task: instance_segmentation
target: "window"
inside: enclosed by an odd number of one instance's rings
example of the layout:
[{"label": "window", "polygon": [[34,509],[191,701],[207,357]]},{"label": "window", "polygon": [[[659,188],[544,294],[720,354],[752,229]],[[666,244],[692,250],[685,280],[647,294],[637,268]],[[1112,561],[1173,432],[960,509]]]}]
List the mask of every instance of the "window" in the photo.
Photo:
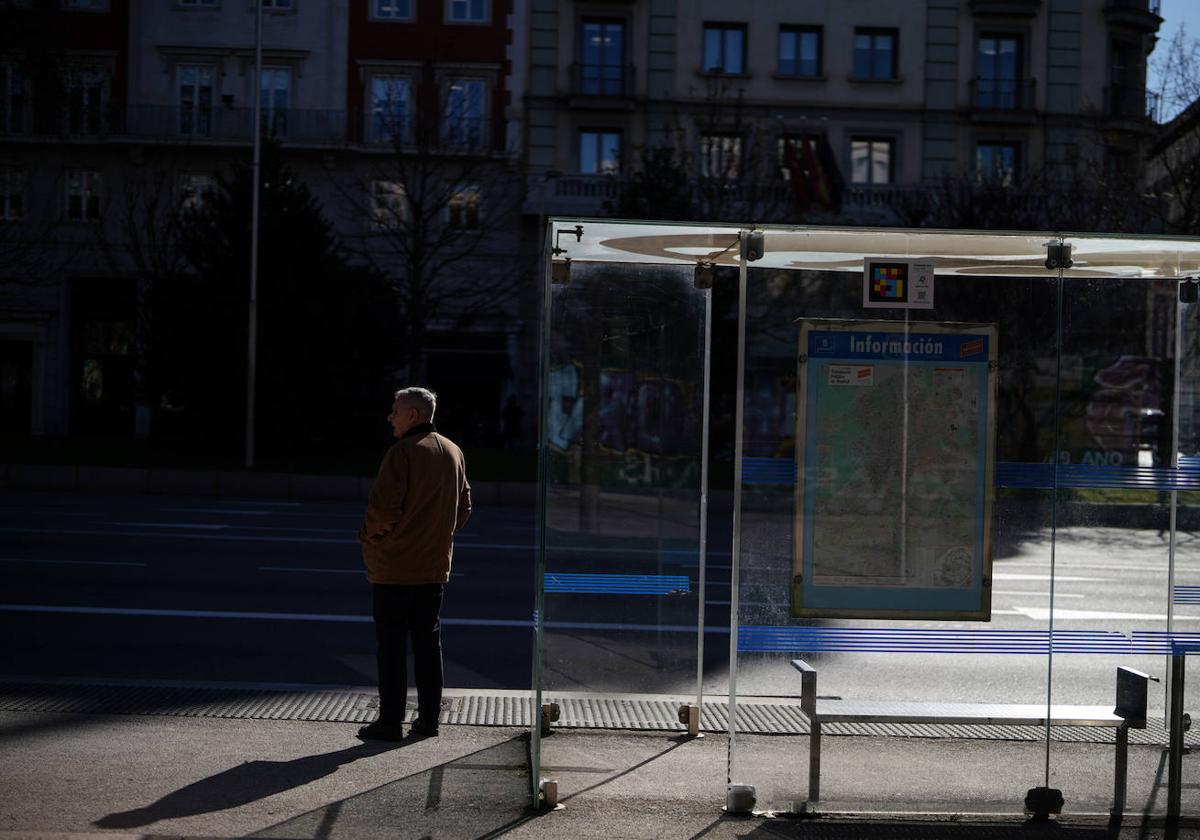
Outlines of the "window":
[{"label": "window", "polygon": [[9,167],[0,169],[0,219],[9,220],[15,220],[23,218],[25,214],[25,191],[26,175],[24,170]]},{"label": "window", "polygon": [[206,136],[210,133],[212,112],[214,67],[210,65],[181,64],[177,68],[179,116],[179,130],[181,134]]},{"label": "window", "polygon": [[487,22],[488,9],[487,0],[447,0],[447,20],[452,22],[467,23],[482,23]]},{"label": "window", "polygon": [[379,75],[371,77],[370,104],[370,142],[402,144],[411,141],[411,81],[407,76]]},{"label": "window", "polygon": [[443,116],[443,139],[448,146],[457,149],[478,150],[484,148],[485,124],[484,126],[486,82],[478,79],[451,79],[447,88],[446,105]]},{"label": "window", "polygon": [[181,209],[185,211],[195,211],[203,208],[215,196],[217,189],[217,184],[215,179],[211,174],[193,173],[183,175],[180,184]]},{"label": "window", "polygon": [[290,68],[264,67],[262,71],[261,86],[262,130],[269,136],[285,136],[287,125],[287,110],[290,104],[291,72]]},{"label": "window", "polygon": [[464,184],[455,186],[450,193],[447,204],[448,216],[447,220],[450,227],[463,228],[478,228],[480,224],[481,192],[478,184]]},{"label": "window", "polygon": [[892,183],[894,179],[894,160],[895,140],[890,138],[854,137],[851,141],[851,179],[854,184],[885,184]]},{"label": "window", "polygon": [[66,126],[68,133],[75,135],[99,135],[103,128],[103,118],[107,77],[103,71],[95,69],[76,69],[68,72],[66,79]]},{"label": "window", "polygon": [[407,199],[403,184],[397,181],[381,180],[372,180],[371,185],[371,197],[370,228],[375,231],[395,230],[401,228],[407,216]]},{"label": "window", "polygon": [[976,168],[977,178],[982,182],[1004,186],[1012,186],[1017,178],[1019,158],[1019,149],[1017,143],[1005,142],[978,142],[976,149]]},{"label": "window", "polygon": [[703,33],[702,71],[706,73],[741,74],[745,73],[745,58],[746,28],[744,24],[705,23]]},{"label": "window", "polygon": [[66,173],[65,217],[69,221],[97,221],[100,217],[100,173],[95,171],[71,170]]},{"label": "window", "polygon": [[977,62],[978,76],[975,97],[975,107],[998,109],[1016,109],[1024,106],[1021,81],[1022,58],[1020,37],[1015,35],[984,35],[979,38]]},{"label": "window", "polygon": [[613,130],[582,130],[580,134],[580,173],[614,175],[619,173],[621,152],[621,132]]},{"label": "window", "polygon": [[26,111],[28,102],[26,95],[26,81],[23,73],[11,65],[0,65],[0,134],[15,134],[24,132],[27,127]]},{"label": "window", "polygon": [[584,19],[582,23],[580,53],[579,92],[584,94],[605,95],[620,95],[624,93],[624,59],[625,21],[604,19]]},{"label": "window", "polygon": [[781,26],[779,34],[777,73],[782,76],[809,77],[819,77],[822,73],[822,29],[818,27]]},{"label": "window", "polygon": [[701,177],[719,180],[735,180],[739,177],[742,147],[742,138],[738,135],[716,134],[706,134],[701,137],[700,159],[701,167]]},{"label": "window", "polygon": [[873,29],[857,28],[855,32],[853,70],[853,78],[863,80],[888,80],[897,78],[897,55],[898,33],[896,29]]},{"label": "window", "polygon": [[368,0],[371,4],[371,18],[379,20],[408,21],[413,20],[413,0]]}]

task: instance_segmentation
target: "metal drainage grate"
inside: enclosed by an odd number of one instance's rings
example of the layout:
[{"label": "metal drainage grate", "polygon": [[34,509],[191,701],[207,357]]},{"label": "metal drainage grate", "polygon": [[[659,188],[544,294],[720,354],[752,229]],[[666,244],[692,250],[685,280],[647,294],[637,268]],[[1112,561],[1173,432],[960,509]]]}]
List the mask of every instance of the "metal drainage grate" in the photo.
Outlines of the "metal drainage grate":
[{"label": "metal drainage grate", "polygon": [[[378,695],[361,691],[331,689],[287,690],[233,687],[49,683],[0,681],[0,711],[51,713],[172,716],[187,717],[364,723],[376,719]],[[686,731],[677,719],[678,701],[661,697],[569,696],[557,698],[547,692],[543,702],[558,702],[561,713],[557,728],[610,729],[640,731]],[[444,700],[440,719],[443,724],[527,728],[533,725],[533,701],[528,694],[516,692],[455,692]],[[822,731],[831,736],[908,737],[1029,741],[1044,740],[1043,728],[1024,726],[862,723],[827,723]],[[737,703],[739,734],[807,735],[809,728],[798,706],[747,701]],[[1058,742],[1112,743],[1115,736],[1111,729],[1091,727],[1055,727],[1050,734]],[[728,730],[728,704],[712,701],[704,705],[700,729],[718,734]],[[1168,735],[1161,721],[1151,721],[1146,729],[1129,731],[1130,744],[1163,746]],[[1200,746],[1200,731],[1186,736],[1188,746]],[[416,713],[410,700],[409,719]]]}]

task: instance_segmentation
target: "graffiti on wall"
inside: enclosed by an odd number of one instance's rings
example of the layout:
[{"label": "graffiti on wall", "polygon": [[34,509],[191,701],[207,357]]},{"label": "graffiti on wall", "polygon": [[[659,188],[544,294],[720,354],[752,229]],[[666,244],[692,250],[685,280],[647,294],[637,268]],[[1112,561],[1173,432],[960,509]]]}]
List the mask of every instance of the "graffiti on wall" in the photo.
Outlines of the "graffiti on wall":
[{"label": "graffiti on wall", "polygon": [[[694,481],[698,473],[699,439],[693,440],[698,418],[690,416],[686,390],[679,381],[666,378],[636,375],[631,371],[610,368],[600,371],[598,406],[598,452],[603,461],[604,482],[633,486],[683,486]],[[582,449],[586,409],[582,383],[582,365],[572,362],[549,372],[547,436],[550,446],[563,454]]]}]

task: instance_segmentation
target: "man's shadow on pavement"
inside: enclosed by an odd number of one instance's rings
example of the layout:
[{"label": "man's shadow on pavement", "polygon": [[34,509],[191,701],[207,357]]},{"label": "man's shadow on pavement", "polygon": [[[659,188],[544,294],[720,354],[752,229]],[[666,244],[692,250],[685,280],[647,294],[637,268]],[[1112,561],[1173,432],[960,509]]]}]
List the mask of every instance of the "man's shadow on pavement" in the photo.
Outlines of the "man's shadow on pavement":
[{"label": "man's shadow on pavement", "polygon": [[110,814],[94,822],[95,826],[106,829],[126,829],[144,826],[163,820],[197,815],[241,806],[303,785],[334,773],[342,765],[391,750],[404,745],[396,742],[374,742],[360,744],[330,753],[303,757],[287,761],[250,761],[188,785],[163,797],[146,807]]}]

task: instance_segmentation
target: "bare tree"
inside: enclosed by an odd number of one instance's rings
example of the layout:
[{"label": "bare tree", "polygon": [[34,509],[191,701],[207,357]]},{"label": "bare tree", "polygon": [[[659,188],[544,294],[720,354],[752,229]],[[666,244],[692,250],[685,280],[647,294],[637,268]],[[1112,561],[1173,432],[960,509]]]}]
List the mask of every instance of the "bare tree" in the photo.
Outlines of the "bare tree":
[{"label": "bare tree", "polygon": [[135,430],[139,436],[149,435],[153,407],[159,395],[154,362],[160,361],[163,339],[156,327],[156,300],[164,285],[176,281],[189,272],[189,264],[181,247],[188,216],[204,199],[215,183],[203,176],[186,176],[169,161],[161,161],[156,165],[131,171],[124,180],[121,190],[108,205],[104,221],[96,229],[97,245],[112,275],[132,278],[135,284],[134,374]]},{"label": "bare tree", "polygon": [[607,204],[608,213],[625,218],[685,219],[749,222],[829,222],[835,218],[840,204],[841,179],[823,136],[788,123],[782,116],[747,106],[743,93],[728,77],[716,75],[706,79],[701,97],[693,105],[675,108],[660,135],[666,139],[639,150],[636,168],[617,200]]},{"label": "bare tree", "polygon": [[1151,193],[1159,199],[1165,230],[1172,233],[1193,235],[1200,231],[1200,42],[1189,36],[1185,27],[1179,27],[1161,58],[1156,60],[1160,83],[1156,95],[1163,113],[1175,116],[1161,128],[1160,135],[1151,152],[1148,165],[1147,181]]},{"label": "bare tree", "polygon": [[1141,188],[1142,171],[1124,172],[1106,171],[1103,164],[1084,157],[1068,173],[1057,167],[1041,167],[1025,173],[983,173],[965,170],[942,175],[924,184],[922,189],[899,194],[894,207],[900,226],[987,230],[1040,230],[1118,232],[1151,232],[1157,225],[1157,202]]},{"label": "bare tree", "polygon": [[377,143],[385,152],[336,186],[353,217],[364,221],[359,236],[345,236],[352,251],[387,277],[398,293],[408,370],[422,371],[426,338],[436,328],[451,329],[510,309],[523,277],[534,270],[536,255],[522,252],[519,240],[520,207],[526,181],[505,146],[502,123],[479,116],[473,92],[457,89],[453,80],[438,79],[427,67],[414,117],[409,115],[410,107],[392,107],[388,101],[376,102],[364,128],[364,141]]}]

